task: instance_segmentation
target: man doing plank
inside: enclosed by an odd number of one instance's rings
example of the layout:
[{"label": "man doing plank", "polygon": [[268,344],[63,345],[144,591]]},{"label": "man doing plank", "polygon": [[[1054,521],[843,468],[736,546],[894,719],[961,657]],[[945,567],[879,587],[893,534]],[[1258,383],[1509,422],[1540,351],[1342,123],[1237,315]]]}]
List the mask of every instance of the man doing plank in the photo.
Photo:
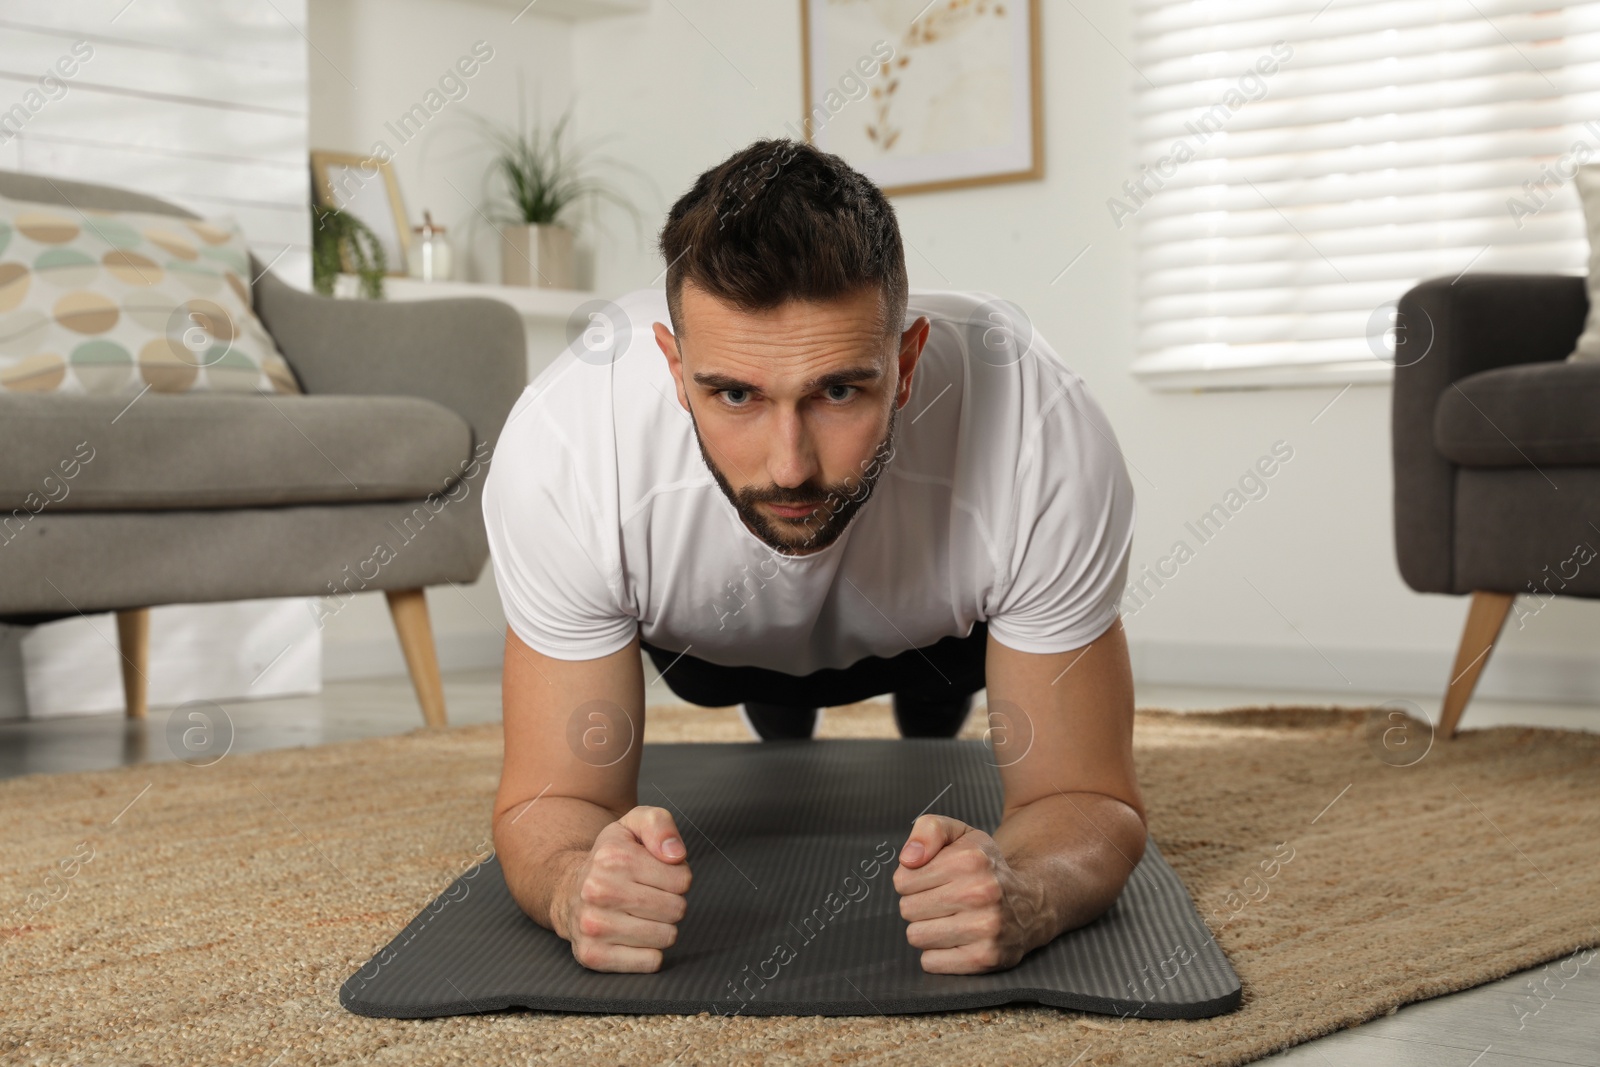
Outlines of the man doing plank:
[{"label": "man doing plank", "polygon": [[666,287],[627,293],[524,391],[503,429],[482,499],[494,570],[508,623],[503,678],[505,753],[493,834],[509,888],[527,914],[571,943],[575,959],[592,970],[657,971],[692,900],[690,858],[670,810],[637,803],[645,705],[644,652],[679,698],[704,706],[739,705],[751,732],[764,739],[809,739],[819,710],[890,693],[902,736],[955,736],[978,689],[985,689],[1005,803],[995,834],[931,813],[913,823],[893,877],[909,940],[929,973],[976,973],[1012,967],[1028,952],[1109,909],[1143,853],[1147,823],[1132,761],[1133,683],[1119,613],[1134,519],[1133,489],[1107,419],[1080,379],[1003,303],[982,293],[910,291],[895,213],[880,189],[837,157],[789,140],[761,140],[704,173],[671,210],[660,236]]}]

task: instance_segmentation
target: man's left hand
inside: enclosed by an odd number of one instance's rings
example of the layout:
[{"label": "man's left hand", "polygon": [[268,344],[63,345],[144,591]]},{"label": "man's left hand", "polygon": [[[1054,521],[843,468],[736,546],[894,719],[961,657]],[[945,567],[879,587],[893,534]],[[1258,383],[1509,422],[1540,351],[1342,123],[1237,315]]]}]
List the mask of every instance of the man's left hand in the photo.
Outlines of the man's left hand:
[{"label": "man's left hand", "polygon": [[1047,938],[1040,934],[1049,928],[1047,901],[1041,885],[1012,868],[992,836],[949,816],[923,815],[915,822],[892,880],[900,896],[900,914],[908,922],[907,941],[921,952],[921,967],[928,973],[969,974],[1009,969]]}]

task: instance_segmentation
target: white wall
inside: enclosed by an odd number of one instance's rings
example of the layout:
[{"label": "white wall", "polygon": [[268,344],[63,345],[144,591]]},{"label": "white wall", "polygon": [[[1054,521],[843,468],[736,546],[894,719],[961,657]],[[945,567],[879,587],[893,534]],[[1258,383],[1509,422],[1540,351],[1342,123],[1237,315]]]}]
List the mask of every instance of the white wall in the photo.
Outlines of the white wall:
[{"label": "white wall", "polygon": [[[913,286],[988,289],[1018,302],[1068,363],[1085,377],[1110,414],[1133,472],[1140,510],[1133,570],[1165,556],[1188,522],[1219,500],[1253,462],[1282,439],[1295,455],[1269,482],[1270,494],[1249,504],[1127,623],[1141,681],[1379,692],[1442,693],[1465,613],[1464,599],[1413,594],[1398,577],[1393,547],[1387,386],[1356,386],[1325,411],[1337,388],[1157,395],[1128,374],[1136,343],[1135,228],[1115,229],[1104,203],[1137,168],[1130,117],[1136,74],[1122,55],[1133,55],[1130,7],[1106,0],[1043,7],[1045,180],[896,198]],[[583,129],[623,131],[612,151],[656,175],[671,201],[702,171],[757,137],[782,136],[802,112],[798,4],[676,0],[654,4],[649,14],[577,26],[574,72]],[[1557,599],[1519,630],[1513,619],[1479,686],[1481,694],[1600,701],[1600,605]],[[635,250],[630,236],[598,246],[598,288],[616,292],[653,282],[664,266],[653,252]],[[1056,276],[1087,245],[1090,250],[1058,281]]]},{"label": "white wall", "polygon": [[[420,225],[424,208],[443,225],[459,257],[458,280],[499,282],[498,238],[487,224],[484,181],[490,154],[471,116],[511,125],[518,123],[519,75],[531,122],[536,100],[552,122],[569,103],[572,79],[569,23],[528,14],[518,17],[517,7],[452,0],[312,0],[310,10],[310,147],[369,154],[380,141],[393,156],[392,162],[412,225]],[[444,102],[416,135],[398,123],[400,117],[434,90],[462,57],[472,57],[477,42],[490,56],[460,88],[438,94]]]},{"label": "white wall", "polygon": [[[456,279],[495,283],[499,280],[499,240],[480,212],[487,212],[484,179],[490,155],[471,116],[481,115],[496,123],[518,124],[519,96],[526,101],[531,122],[541,103],[545,122],[553,122],[570,103],[572,53],[570,23],[519,11],[520,5],[443,0],[311,0],[308,22],[311,148],[370,154],[379,140],[387,147],[411,222],[420,225],[424,207],[444,226],[457,255]],[[441,665],[447,670],[499,664],[505,627],[490,567],[486,564],[476,583],[433,587],[426,592]],[[373,593],[356,598],[324,623],[324,677],[342,678],[404,673],[405,666],[383,596]],[[416,135],[408,128],[396,132],[398,118],[427,94],[480,41],[493,53],[451,98],[441,91],[444,102]],[[555,353],[567,342],[557,326],[530,333],[530,350]],[[587,248],[580,242],[579,273],[584,282]]]}]

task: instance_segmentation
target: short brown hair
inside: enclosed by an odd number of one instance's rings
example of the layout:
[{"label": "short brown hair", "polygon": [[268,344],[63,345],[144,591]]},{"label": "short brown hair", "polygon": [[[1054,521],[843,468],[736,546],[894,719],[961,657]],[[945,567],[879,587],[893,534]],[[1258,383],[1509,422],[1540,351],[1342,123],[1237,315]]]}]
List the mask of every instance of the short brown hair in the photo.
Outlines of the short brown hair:
[{"label": "short brown hair", "polygon": [[713,297],[746,312],[769,310],[789,300],[825,301],[850,295],[869,285],[880,288],[886,337],[901,333],[908,300],[908,283],[902,243],[894,210],[880,188],[837,156],[784,137],[756,141],[698,177],[692,188],[673,205],[659,236],[659,248],[667,264],[666,291],[674,332],[683,335],[681,292],[686,278]]}]

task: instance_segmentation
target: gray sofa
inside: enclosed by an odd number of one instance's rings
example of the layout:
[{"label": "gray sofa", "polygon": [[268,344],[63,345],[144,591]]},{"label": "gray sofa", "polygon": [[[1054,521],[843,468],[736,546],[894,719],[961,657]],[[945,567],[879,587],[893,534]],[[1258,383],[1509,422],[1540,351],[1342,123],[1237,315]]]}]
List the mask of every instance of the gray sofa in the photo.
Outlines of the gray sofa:
[{"label": "gray sofa", "polygon": [[[527,379],[523,322],[512,308],[495,300],[465,299],[399,303],[327,299],[294,289],[252,260],[254,309],[294,371],[306,395],[219,394],[118,396],[0,393],[0,621],[27,626],[79,614],[117,612],[128,715],[145,715],[149,606],[296,596],[339,598],[321,603],[330,611],[356,593],[384,590],[426,723],[443,726],[446,714],[423,588],[433,584],[477,581],[489,557],[479,497],[497,435]],[[109,187],[0,171],[0,195],[72,207],[148,211],[194,218],[192,213],[149,196]],[[93,456],[65,481],[60,464],[91,450]]]},{"label": "gray sofa", "polygon": [[1451,737],[1518,595],[1543,600],[1555,595],[1600,598],[1600,433],[1600,363],[1565,362],[1583,328],[1588,307],[1584,278],[1560,275],[1483,273],[1422,281],[1398,301],[1398,323],[1405,339],[1395,370],[1392,409],[1395,538],[1400,574],[1413,590],[1473,597],[1442,709],[1439,733]]}]

